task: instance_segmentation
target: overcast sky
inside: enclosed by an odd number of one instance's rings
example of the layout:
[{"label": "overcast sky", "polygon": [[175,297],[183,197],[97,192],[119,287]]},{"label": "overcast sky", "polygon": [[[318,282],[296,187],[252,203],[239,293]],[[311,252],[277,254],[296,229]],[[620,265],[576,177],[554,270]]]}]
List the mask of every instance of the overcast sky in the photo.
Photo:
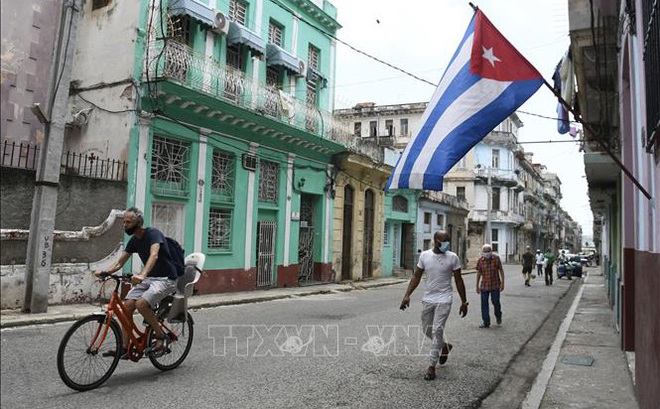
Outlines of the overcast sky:
[{"label": "overcast sky", "polygon": [[[338,21],[343,27],[338,32],[338,38],[359,49],[437,85],[464,33],[474,12],[467,1],[445,0],[329,0],[338,8]],[[530,1],[526,0],[484,0],[474,2],[503,34],[537,69],[551,85],[555,67],[569,46],[567,0]],[[435,87],[395,70],[356,52],[338,42],[336,64],[336,108],[350,107],[359,102],[374,102],[378,105],[429,101],[434,91]],[[549,171],[558,174],[562,184],[562,206],[583,228],[583,241],[591,240],[592,216],[589,206],[582,154],[577,143],[546,143],[540,144],[523,144],[525,152],[534,152],[533,162],[545,164]],[[523,112],[556,118],[556,100],[550,90],[544,86],[519,109],[518,114],[524,124],[519,136],[519,142],[570,140],[570,136],[557,133],[555,120],[538,117]]]}]

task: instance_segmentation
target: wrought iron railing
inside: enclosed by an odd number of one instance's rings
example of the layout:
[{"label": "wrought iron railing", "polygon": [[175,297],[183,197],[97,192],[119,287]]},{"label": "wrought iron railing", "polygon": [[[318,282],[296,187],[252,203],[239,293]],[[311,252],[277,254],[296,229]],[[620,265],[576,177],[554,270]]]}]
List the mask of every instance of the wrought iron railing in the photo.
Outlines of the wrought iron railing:
[{"label": "wrought iron railing", "polygon": [[263,115],[327,139],[332,139],[336,135],[350,135],[348,125],[335,120],[330,113],[300,100],[274,87],[258,83],[252,77],[241,71],[201,54],[195,52],[187,45],[170,40],[165,42],[159,41],[150,43],[149,55],[150,59],[146,62],[150,80],[165,78],[171,79],[196,90],[230,102]]},{"label": "wrought iron railing", "polygon": [[[103,159],[92,153],[88,154],[67,151],[62,154],[61,163],[61,174],[81,176],[90,178],[99,179],[123,181],[127,181],[127,166],[126,162],[114,159]],[[41,149],[39,145],[23,142],[4,140],[0,146],[0,166],[30,170],[36,170],[39,162],[39,153]]]}]

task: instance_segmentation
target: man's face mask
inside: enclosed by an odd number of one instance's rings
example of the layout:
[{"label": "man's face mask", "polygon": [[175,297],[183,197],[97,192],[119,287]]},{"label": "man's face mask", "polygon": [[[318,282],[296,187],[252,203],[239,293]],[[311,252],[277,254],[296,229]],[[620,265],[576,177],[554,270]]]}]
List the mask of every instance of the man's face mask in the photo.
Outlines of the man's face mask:
[{"label": "man's face mask", "polygon": [[445,252],[449,250],[450,242],[448,241],[443,241],[441,242],[436,242],[436,244],[438,248],[441,252]]}]

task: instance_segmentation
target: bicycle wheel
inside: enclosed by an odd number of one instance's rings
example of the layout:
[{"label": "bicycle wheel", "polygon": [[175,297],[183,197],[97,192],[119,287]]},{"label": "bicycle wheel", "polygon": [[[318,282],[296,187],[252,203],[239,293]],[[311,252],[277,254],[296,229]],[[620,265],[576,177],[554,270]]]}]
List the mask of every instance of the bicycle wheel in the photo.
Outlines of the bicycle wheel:
[{"label": "bicycle wheel", "polygon": [[[158,369],[165,371],[173,369],[179,366],[186,358],[192,346],[194,333],[193,328],[193,321],[191,316],[188,312],[186,322],[176,323],[169,323],[169,333],[175,335],[177,340],[168,340],[166,350],[164,354],[158,355],[151,353],[148,354],[149,359],[154,366]],[[155,332],[151,329],[149,336],[148,345],[153,345],[156,341],[155,336]]]},{"label": "bicycle wheel", "polygon": [[110,327],[103,343],[98,350],[90,351],[92,342],[98,343],[95,336],[100,328],[101,334],[104,329],[106,315],[91,315],[76,321],[65,334],[59,346],[57,356],[57,366],[60,377],[67,386],[78,391],[84,391],[96,388],[106,381],[117,367],[120,357],[116,352],[113,356],[102,356],[110,350],[119,351],[121,346],[121,331],[117,322],[111,320]]}]

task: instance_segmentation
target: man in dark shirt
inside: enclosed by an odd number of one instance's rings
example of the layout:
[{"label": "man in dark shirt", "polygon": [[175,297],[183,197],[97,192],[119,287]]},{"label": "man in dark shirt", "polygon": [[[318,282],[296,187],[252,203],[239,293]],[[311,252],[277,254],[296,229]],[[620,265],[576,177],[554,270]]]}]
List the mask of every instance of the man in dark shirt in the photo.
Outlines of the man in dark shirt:
[{"label": "man in dark shirt", "polygon": [[[125,298],[124,305],[129,317],[137,309],[154,331],[157,341],[152,352],[159,353],[164,347],[164,333],[153,310],[161,299],[175,292],[176,288],[175,283],[177,276],[176,270],[171,260],[165,237],[162,232],[155,228],[143,227],[144,222],[143,213],[135,207],[131,207],[125,212],[123,217],[124,229],[127,234],[132,236],[118,261],[105,271],[110,274],[120,270],[133,253],[137,253],[143,263],[143,268],[139,274],[133,275],[132,282],[134,286]],[[125,356],[129,341],[128,334],[123,334],[123,350],[121,355]],[[100,276],[104,271],[96,271],[95,275]],[[110,355],[115,355],[116,351],[110,351]]]},{"label": "man in dark shirt", "polygon": [[530,246],[526,246],[526,250],[522,257],[522,263],[523,267],[522,269],[522,273],[525,280],[525,286],[530,286],[530,278],[532,271],[535,258],[531,251]]}]

